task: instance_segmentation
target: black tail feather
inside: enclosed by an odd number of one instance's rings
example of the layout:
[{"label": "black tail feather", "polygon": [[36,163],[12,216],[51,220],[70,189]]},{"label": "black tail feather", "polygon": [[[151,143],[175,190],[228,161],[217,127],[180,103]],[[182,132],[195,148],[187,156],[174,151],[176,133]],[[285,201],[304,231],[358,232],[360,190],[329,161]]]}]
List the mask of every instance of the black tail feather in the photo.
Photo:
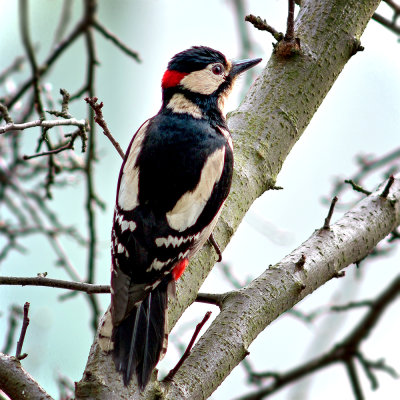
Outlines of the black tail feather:
[{"label": "black tail feather", "polygon": [[163,347],[167,301],[167,293],[168,281],[164,280],[136,307],[132,310],[128,317],[121,322],[121,324],[114,328],[113,337],[114,345],[113,358],[117,370],[123,374],[124,386],[128,385],[134,372],[140,389],[144,390],[159,359]]}]

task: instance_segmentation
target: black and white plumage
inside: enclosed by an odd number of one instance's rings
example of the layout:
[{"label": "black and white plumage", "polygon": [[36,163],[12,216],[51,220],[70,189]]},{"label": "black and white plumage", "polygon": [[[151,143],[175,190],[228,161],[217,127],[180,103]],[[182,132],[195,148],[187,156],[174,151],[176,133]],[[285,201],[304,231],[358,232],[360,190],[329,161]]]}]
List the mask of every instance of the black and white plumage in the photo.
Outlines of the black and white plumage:
[{"label": "black and white plumage", "polygon": [[111,302],[113,357],[117,370],[122,373],[124,384],[128,385],[134,373],[139,387],[143,391],[149,380],[152,372],[160,357],[167,336],[166,327],[166,313],[168,293],[174,293],[175,282],[183,272],[189,260],[202,246],[211,234],[230,189],[233,169],[233,150],[231,137],[222,110],[224,100],[229,93],[238,74],[257,64],[260,59],[229,62],[222,53],[207,47],[193,47],[174,56],[170,62],[162,80],[163,104],[158,114],[144,123],[135,134],[128,148],[119,176],[112,234],[112,253]]}]

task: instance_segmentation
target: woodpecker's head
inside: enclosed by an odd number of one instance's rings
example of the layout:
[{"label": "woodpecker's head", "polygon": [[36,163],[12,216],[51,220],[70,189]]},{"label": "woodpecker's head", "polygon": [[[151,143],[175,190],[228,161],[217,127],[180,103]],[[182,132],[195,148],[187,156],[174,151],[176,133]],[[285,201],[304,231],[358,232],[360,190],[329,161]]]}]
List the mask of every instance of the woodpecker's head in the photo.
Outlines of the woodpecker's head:
[{"label": "woodpecker's head", "polygon": [[229,62],[221,52],[204,46],[196,46],[179,53],[174,56],[169,63],[162,80],[163,102],[163,109],[177,113],[185,113],[197,118],[212,117],[216,114],[222,115],[222,111],[225,99],[229,94],[238,75],[259,63],[261,58],[247,60],[235,61]]}]

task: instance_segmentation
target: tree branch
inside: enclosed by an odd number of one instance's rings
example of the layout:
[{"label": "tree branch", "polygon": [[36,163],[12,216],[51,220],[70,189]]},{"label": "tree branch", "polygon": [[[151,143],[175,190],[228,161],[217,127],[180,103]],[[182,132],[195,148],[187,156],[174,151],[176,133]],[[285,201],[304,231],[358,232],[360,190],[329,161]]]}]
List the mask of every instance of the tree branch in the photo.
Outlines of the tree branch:
[{"label": "tree branch", "polygon": [[78,120],[75,118],[71,118],[69,119],[47,120],[37,120],[19,124],[15,123],[9,123],[1,127],[0,128],[0,134],[10,131],[23,130],[34,127],[41,127],[49,129],[58,126],[76,126],[82,129],[87,129],[87,120]]},{"label": "tree branch", "polygon": [[58,288],[67,289],[75,291],[81,291],[89,294],[102,293],[110,293],[110,285],[98,285],[80,282],[64,281],[65,280],[52,279],[45,277],[29,277],[28,278],[22,277],[0,277],[0,285],[6,285],[29,286],[38,286]]},{"label": "tree branch", "polygon": [[[287,385],[316,371],[328,367],[334,363],[341,362],[347,366],[350,359],[357,359],[364,365],[373,365],[372,368],[385,370],[394,377],[398,376],[394,371],[381,363],[376,366],[377,363],[372,363],[366,360],[358,350],[362,343],[368,336],[372,329],[377,323],[379,319],[400,293],[400,276],[398,276],[376,299],[372,301],[369,310],[361,320],[345,339],[335,345],[326,353],[295,368],[284,373],[271,372],[261,373],[251,373],[250,378],[253,381],[260,381],[266,378],[274,378],[272,382],[258,390],[238,398],[237,400],[260,400],[265,398],[281,389]],[[372,383],[374,376],[370,377]],[[353,370],[347,370],[353,374]]]},{"label": "tree branch", "polygon": [[[395,179],[388,200],[383,199],[379,196],[386,183],[370,196],[359,203],[334,224],[330,226],[330,231],[318,230],[305,242],[280,262],[267,270],[244,289],[235,291],[224,298],[222,310],[213,323],[194,348],[187,361],[177,373],[174,379],[174,385],[164,389],[168,392],[167,399],[182,399],[181,393],[191,393],[194,397],[207,398],[208,392],[201,397],[199,392],[209,390],[217,369],[219,374],[228,374],[246,355],[246,350],[259,333],[280,315],[334,276],[340,271],[370,253],[379,241],[386,237],[394,227],[400,224],[400,176]],[[394,296],[400,282],[400,277],[377,301],[360,326],[343,342],[342,346],[353,346],[366,337],[388,303],[381,299]],[[306,262],[302,270],[295,267],[302,254],[306,254]],[[212,360],[207,358],[209,354],[213,354]],[[199,386],[198,381],[207,383]],[[224,338],[230,337],[229,344]],[[397,201],[394,207],[392,201]],[[196,375],[197,379],[191,380]]]},{"label": "tree branch", "polygon": [[24,342],[27,329],[30,321],[28,316],[30,303],[26,302],[24,305],[23,312],[23,321],[20,334],[20,337],[17,343],[16,353],[15,357],[19,360],[25,358],[27,354],[21,354],[22,352],[22,347]]},{"label": "tree branch", "polygon": [[23,369],[20,362],[14,357],[0,353],[0,389],[12,399],[22,399],[53,400],[51,396],[47,394],[43,388]]}]

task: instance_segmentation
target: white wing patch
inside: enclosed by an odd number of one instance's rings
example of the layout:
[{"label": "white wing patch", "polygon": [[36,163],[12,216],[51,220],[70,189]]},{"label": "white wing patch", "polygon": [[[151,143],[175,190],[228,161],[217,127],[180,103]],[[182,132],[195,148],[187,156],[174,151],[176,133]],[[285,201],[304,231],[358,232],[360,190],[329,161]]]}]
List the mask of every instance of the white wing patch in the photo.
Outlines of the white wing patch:
[{"label": "white wing patch", "polygon": [[[146,270],[146,272],[150,272],[153,269],[157,270],[161,270],[164,266],[168,264],[174,260],[174,258],[171,258],[165,261],[161,261],[156,258],[155,258],[152,263]],[[187,257],[189,255],[190,249],[189,249],[184,252],[180,252],[178,256],[178,260],[180,260]],[[167,270],[166,273],[169,273],[170,271],[171,270]]]},{"label": "white wing patch", "polygon": [[210,197],[215,184],[220,180],[223,169],[225,156],[225,147],[222,147],[210,155],[204,165],[201,174],[199,182],[193,191],[189,191],[182,196],[175,205],[173,209],[166,214],[167,221],[170,227],[180,232],[195,224]]},{"label": "white wing patch", "polygon": [[174,248],[176,247],[181,245],[181,244],[191,240],[197,240],[200,234],[201,233],[197,233],[197,234],[185,237],[179,237],[170,235],[166,238],[160,237],[161,238],[156,238],[155,242],[158,247],[165,246],[167,249],[171,244]]},{"label": "white wing patch", "polygon": [[156,258],[155,258],[151,264],[146,270],[146,272],[148,272],[154,269],[155,270],[160,270],[166,265],[172,261],[174,259],[169,259],[165,261],[161,261]]},{"label": "white wing patch", "polygon": [[123,220],[121,224],[120,223],[121,228],[121,232],[123,232],[128,229],[133,232],[134,231],[136,227],[136,223],[133,221],[131,221]]},{"label": "white wing patch", "polygon": [[138,131],[133,139],[129,154],[127,158],[124,166],[119,188],[118,199],[118,203],[119,207],[126,211],[133,210],[138,205],[139,179],[139,169],[135,165],[137,158],[142,146],[143,141],[149,121],[146,121]]},{"label": "white wing patch", "polygon": [[122,233],[123,232],[129,229],[132,233],[136,228],[137,224],[133,221],[126,220],[122,214],[119,214],[117,208],[115,208],[115,214],[114,218],[115,222],[119,224]]}]

